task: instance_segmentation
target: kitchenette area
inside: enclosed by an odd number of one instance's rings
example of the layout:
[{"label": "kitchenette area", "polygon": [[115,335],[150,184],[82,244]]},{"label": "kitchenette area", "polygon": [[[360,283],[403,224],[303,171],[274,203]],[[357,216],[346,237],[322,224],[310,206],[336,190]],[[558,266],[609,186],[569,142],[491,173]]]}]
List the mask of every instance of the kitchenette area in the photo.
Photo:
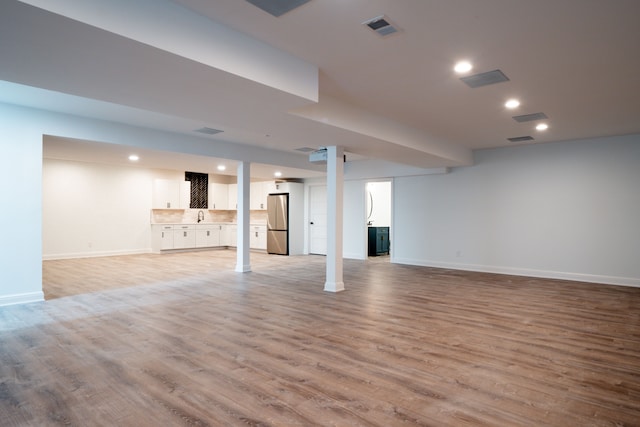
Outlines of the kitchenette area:
[{"label": "kitchenette area", "polygon": [[[153,184],[153,195],[150,219],[152,252],[158,254],[176,251],[235,248],[237,240],[237,185],[208,182],[206,186],[206,208],[202,207],[193,208],[194,202],[198,197],[191,188],[194,183],[187,181],[156,179]],[[250,212],[249,245],[251,250],[262,251],[282,255],[299,255],[303,253],[304,229],[303,231],[304,188],[302,183],[278,181],[257,181],[250,184]]]}]

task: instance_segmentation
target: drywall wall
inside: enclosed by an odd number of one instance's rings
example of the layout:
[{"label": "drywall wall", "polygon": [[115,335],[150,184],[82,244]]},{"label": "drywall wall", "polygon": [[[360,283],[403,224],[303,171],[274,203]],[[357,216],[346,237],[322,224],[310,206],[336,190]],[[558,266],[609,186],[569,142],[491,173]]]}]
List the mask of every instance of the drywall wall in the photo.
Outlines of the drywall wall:
[{"label": "drywall wall", "polygon": [[[150,215],[153,179],[161,176],[147,169],[48,159],[43,160],[43,259],[52,259],[139,253],[150,252]],[[184,175],[178,172],[172,179],[180,180],[184,179]]]},{"label": "drywall wall", "polygon": [[0,210],[0,218],[3,225],[3,243],[0,247],[0,306],[10,304],[42,301],[44,297],[42,290],[41,244],[41,187],[42,137],[31,123],[21,122],[15,111],[0,104],[0,148],[2,152],[0,159],[0,185],[4,208]]},{"label": "drywall wall", "polygon": [[366,249],[367,236],[366,234],[365,205],[365,181],[344,181],[344,199],[343,206],[344,210],[343,223],[343,257],[351,259],[366,259],[367,254]]},{"label": "drywall wall", "polygon": [[640,286],[640,190],[640,135],[626,136],[476,151],[475,166],[453,169],[449,174],[395,178],[394,183],[394,227],[392,261],[400,263],[609,283]]}]

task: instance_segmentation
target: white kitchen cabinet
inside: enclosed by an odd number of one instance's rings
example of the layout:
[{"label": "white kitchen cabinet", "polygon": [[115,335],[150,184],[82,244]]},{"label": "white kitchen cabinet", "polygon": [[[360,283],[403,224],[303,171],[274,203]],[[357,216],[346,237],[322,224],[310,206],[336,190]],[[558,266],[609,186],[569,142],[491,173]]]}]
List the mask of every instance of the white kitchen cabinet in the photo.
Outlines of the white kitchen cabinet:
[{"label": "white kitchen cabinet", "polygon": [[189,208],[190,200],[190,182],[184,181],[161,179],[155,179],[153,183],[152,206],[153,209],[185,209]]},{"label": "white kitchen cabinet", "polygon": [[267,246],[267,237],[266,226],[262,225],[250,225],[250,249],[257,249],[266,250]]},{"label": "white kitchen cabinet", "polygon": [[237,225],[235,224],[231,224],[227,226],[227,235],[228,241],[227,239],[228,244],[227,246],[233,247],[237,247]]},{"label": "white kitchen cabinet", "polygon": [[225,210],[229,209],[229,189],[227,184],[213,183],[210,182],[208,185],[208,209],[215,210]]},{"label": "white kitchen cabinet", "polygon": [[163,250],[173,249],[174,245],[173,240],[173,225],[152,225],[152,252],[158,253]]},{"label": "white kitchen cabinet", "polygon": [[173,249],[181,249],[192,248],[196,247],[196,234],[195,225],[175,225],[173,228]]},{"label": "white kitchen cabinet", "polygon": [[191,193],[191,182],[187,181],[179,181],[179,209],[190,209]]},{"label": "white kitchen cabinet", "polygon": [[228,224],[221,224],[220,227],[220,246],[229,246],[228,228]]},{"label": "white kitchen cabinet", "polygon": [[221,225],[208,224],[206,225],[196,225],[195,233],[195,247],[199,248],[206,247],[215,247],[220,246]]},{"label": "white kitchen cabinet", "polygon": [[237,210],[237,200],[238,202],[237,193],[237,184],[229,184],[228,187],[228,210]]},{"label": "white kitchen cabinet", "polygon": [[264,181],[263,184],[263,188],[262,190],[264,194],[265,200],[268,195],[272,193],[278,193],[278,186],[275,181]]},{"label": "white kitchen cabinet", "polygon": [[266,199],[262,193],[262,186],[263,188],[262,182],[250,182],[250,210],[259,210],[266,209]]},{"label": "white kitchen cabinet", "polygon": [[250,185],[250,210],[267,210],[267,198],[269,194],[275,192],[275,182],[271,181],[262,181],[258,182],[252,182]]}]

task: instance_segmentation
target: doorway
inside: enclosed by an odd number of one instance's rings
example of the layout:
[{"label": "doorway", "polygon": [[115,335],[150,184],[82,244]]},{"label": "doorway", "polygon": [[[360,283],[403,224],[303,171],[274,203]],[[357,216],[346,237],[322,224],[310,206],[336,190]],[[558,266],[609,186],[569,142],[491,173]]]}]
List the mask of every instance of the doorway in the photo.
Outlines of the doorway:
[{"label": "doorway", "polygon": [[367,254],[370,259],[389,261],[391,249],[390,241],[392,218],[392,204],[391,181],[372,181],[366,183],[366,222],[368,230],[367,235]]}]

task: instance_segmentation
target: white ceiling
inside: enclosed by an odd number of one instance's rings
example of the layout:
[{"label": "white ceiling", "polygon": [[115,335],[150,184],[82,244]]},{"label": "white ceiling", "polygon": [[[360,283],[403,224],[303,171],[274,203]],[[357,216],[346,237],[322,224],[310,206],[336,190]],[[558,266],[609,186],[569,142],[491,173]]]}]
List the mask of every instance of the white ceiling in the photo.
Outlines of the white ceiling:
[{"label": "white ceiling", "polygon": [[[7,0],[0,7],[0,81],[0,101],[33,106],[192,135],[195,128],[207,126],[225,131],[210,138],[294,153],[296,148],[341,145],[360,158],[377,158],[424,168],[470,164],[470,150],[510,145],[506,138],[531,134],[537,143],[640,132],[640,25],[640,0],[540,0],[528,2],[509,0],[314,0],[277,18],[242,0],[156,0],[114,1],[84,13],[69,0],[29,1]],[[212,66],[192,55],[194,47],[179,43],[180,25],[202,25],[204,17],[228,30],[229,40],[240,32],[261,42],[266,55],[274,49],[319,69],[319,102]],[[146,22],[140,22],[137,35],[108,25],[106,19],[126,15],[130,11],[166,12],[167,40],[178,40],[169,48],[142,40]],[[451,69],[458,59],[471,59],[476,73],[500,68],[511,81],[471,90]],[[384,39],[361,25],[362,21],[384,14],[402,31]],[[544,111],[549,117],[549,129],[543,133],[535,131],[532,123],[516,123],[510,116]],[[523,104],[513,112],[502,107],[508,97],[518,97]],[[49,8],[48,12],[25,3]]]}]

